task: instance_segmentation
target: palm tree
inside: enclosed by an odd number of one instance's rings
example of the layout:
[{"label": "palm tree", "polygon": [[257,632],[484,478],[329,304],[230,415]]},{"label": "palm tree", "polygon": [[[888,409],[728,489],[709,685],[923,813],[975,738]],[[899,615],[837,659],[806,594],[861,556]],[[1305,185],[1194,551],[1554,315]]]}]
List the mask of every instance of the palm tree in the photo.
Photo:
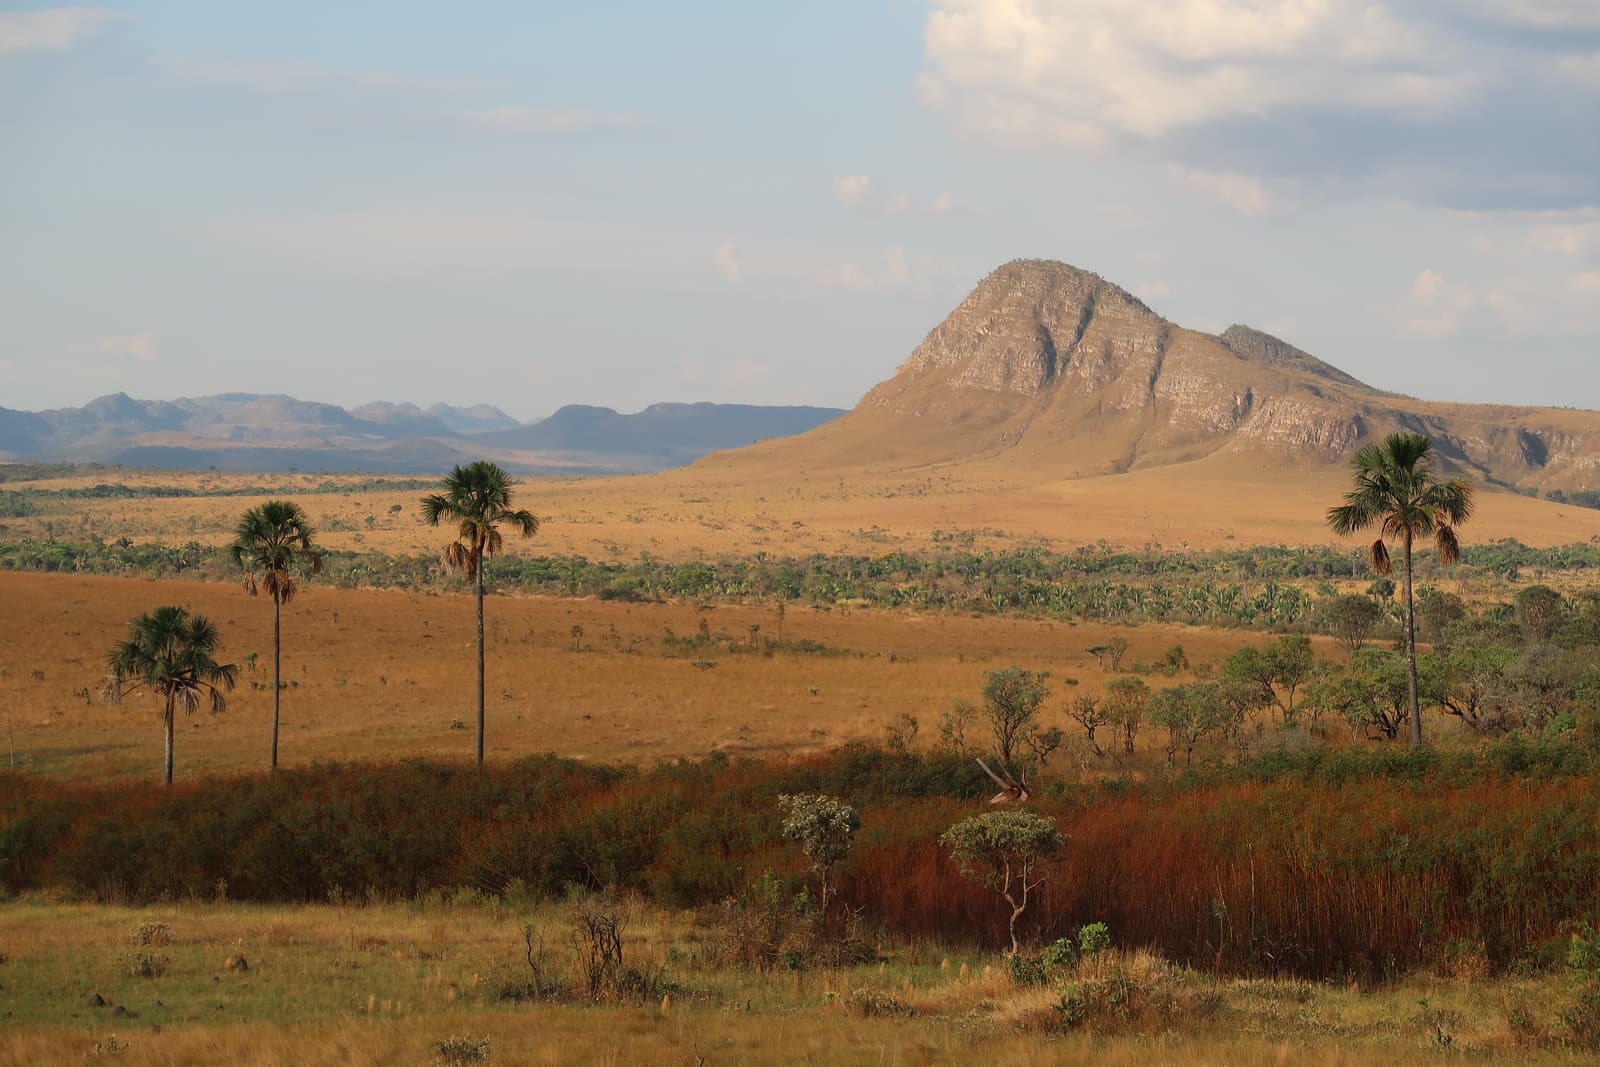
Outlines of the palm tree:
[{"label": "palm tree", "polygon": [[270,501],[247,511],[240,519],[230,551],[233,559],[244,569],[243,585],[249,595],[255,595],[263,587],[273,600],[273,711],[271,750],[269,768],[274,771],[277,767],[281,693],[281,606],[291,600],[299,589],[295,573],[319,573],[322,565],[322,556],[312,545],[313,529],[299,505],[288,501]]},{"label": "palm tree", "polygon": [[1441,563],[1454,563],[1460,555],[1455,527],[1470,517],[1474,504],[1474,490],[1465,477],[1442,482],[1435,477],[1433,442],[1421,434],[1398,432],[1390,435],[1381,443],[1361,447],[1352,460],[1355,488],[1345,495],[1345,504],[1329,509],[1326,520],[1333,532],[1345,537],[1377,525],[1381,534],[1370,548],[1374,569],[1382,576],[1393,572],[1386,539],[1397,539],[1403,548],[1408,695],[1414,746],[1422,746],[1422,731],[1418,698],[1413,583],[1413,545],[1417,539],[1433,537]]},{"label": "palm tree", "polygon": [[443,520],[458,524],[458,538],[445,547],[444,558],[448,565],[466,574],[474,582],[477,613],[477,719],[476,758],[480,766],[484,763],[485,693],[484,591],[483,568],[485,557],[497,553],[504,546],[498,525],[507,522],[527,538],[538,530],[539,520],[527,510],[511,510],[511,479],[497,463],[480,460],[464,466],[457,465],[443,480],[443,493],[426,495],[421,502],[422,518],[435,527]]},{"label": "palm tree", "polygon": [[180,705],[189,715],[197,710],[203,697],[208,699],[213,713],[225,710],[223,691],[234,689],[236,667],[232,664],[218,664],[213,657],[221,644],[217,627],[202,615],[191,615],[180,606],[164,606],[131,621],[127,639],[110,651],[103,696],[107,703],[119,703],[124,695],[142,687],[164,699],[165,761],[165,781],[169,786],[173,779],[174,711]]}]

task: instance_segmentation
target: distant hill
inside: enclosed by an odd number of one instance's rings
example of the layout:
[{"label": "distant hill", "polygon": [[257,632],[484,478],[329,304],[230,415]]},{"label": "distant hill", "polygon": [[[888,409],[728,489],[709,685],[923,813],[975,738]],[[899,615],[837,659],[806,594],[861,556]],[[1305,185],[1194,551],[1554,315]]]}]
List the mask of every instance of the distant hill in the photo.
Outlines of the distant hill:
[{"label": "distant hill", "polygon": [[186,467],[265,471],[291,469],[396,472],[429,471],[477,458],[492,458],[521,473],[638,473],[662,470],[688,463],[712,450],[742,446],[764,438],[806,431],[843,412],[834,409],[705,404],[658,404],[630,416],[605,408],[567,407],[551,418],[524,425],[489,404],[464,407],[375,402],[351,409],[279,395],[232,393],[170,401],[141,401],[119,393],[98,398],[81,407],[28,412],[0,408],[0,459],[89,461],[136,466]]},{"label": "distant hill", "polygon": [[1578,410],[1428,402],[1383,392],[1269,334],[1237,324],[1218,336],[1182,327],[1163,318],[1126,290],[1094,274],[1054,260],[1016,260],[993,271],[933,330],[891,377],[874,387],[851,412],[808,434],[704,461],[732,477],[740,470],[909,471],[988,464],[1004,471],[1008,484],[1041,484],[1205,461],[1208,472],[1246,471],[1257,484],[1343,463],[1356,447],[1400,429],[1428,434],[1450,466],[1490,483],[1542,491],[1600,490],[1600,413]]},{"label": "distant hill", "polygon": [[659,403],[627,416],[609,408],[580,405],[566,405],[548,418],[528,426],[486,434],[477,439],[483,443],[511,449],[601,455],[658,455],[666,465],[677,466],[713,451],[744,446],[766,438],[785,437],[811,430],[844,413],[841,409],[797,406],[780,407],[703,403]]}]

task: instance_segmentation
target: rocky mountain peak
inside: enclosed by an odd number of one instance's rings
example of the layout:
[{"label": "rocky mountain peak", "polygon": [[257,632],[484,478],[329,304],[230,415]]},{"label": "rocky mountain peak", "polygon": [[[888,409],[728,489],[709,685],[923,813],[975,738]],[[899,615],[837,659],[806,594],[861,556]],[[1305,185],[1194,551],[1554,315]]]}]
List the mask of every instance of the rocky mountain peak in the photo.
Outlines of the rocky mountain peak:
[{"label": "rocky mountain peak", "polygon": [[1217,337],[1224,345],[1242,359],[1266,365],[1299,371],[1365,391],[1373,391],[1371,387],[1345,372],[1272,335],[1241,324],[1234,324]]}]

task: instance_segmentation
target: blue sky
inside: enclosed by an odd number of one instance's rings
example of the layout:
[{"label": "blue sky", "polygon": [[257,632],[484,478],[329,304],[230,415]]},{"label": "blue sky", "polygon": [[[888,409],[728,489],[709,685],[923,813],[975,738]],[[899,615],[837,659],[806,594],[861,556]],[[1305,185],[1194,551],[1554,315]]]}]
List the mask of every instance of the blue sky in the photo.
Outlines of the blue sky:
[{"label": "blue sky", "polygon": [[1378,386],[1432,398],[1600,406],[1600,3],[1587,0],[823,0],[804,3],[157,3],[0,10],[0,407],[72,406],[112,390],[155,399],[231,390],[280,391],[350,405],[373,399],[495,403],[523,419],[578,401],[632,410],[660,399],[853,405],[991,268],[1018,255],[1059,258],[1123,283],[1176,323],[1212,331],[1240,321],[1271,331]]}]

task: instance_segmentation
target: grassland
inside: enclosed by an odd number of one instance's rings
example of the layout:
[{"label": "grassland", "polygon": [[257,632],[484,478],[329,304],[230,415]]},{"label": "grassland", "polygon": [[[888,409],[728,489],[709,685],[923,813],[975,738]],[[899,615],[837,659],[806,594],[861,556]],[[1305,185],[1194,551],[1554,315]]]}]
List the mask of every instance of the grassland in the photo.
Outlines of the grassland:
[{"label": "grassland", "polygon": [[[1129,657],[1153,660],[1177,642],[1196,663],[1223,657],[1241,642],[1267,639],[1247,632],[1153,625],[1122,629],[1025,619],[789,608],[781,623],[769,607],[641,604],[498,595],[488,602],[489,686],[488,757],[497,760],[544,751],[587,759],[648,761],[720,750],[733,754],[801,753],[856,739],[874,739],[900,713],[916,715],[929,732],[954,698],[977,699],[984,671],[1015,663],[1054,672],[1051,721],[1068,726],[1059,709],[1067,696],[1098,690],[1113,677],[1088,650],[1118,631],[1130,641]],[[258,770],[264,763],[271,711],[271,604],[224,583],[0,573],[0,763],[12,747],[35,773],[100,780],[151,775],[160,767],[160,711],[152,698],[107,707],[98,700],[106,653],[133,616],[162,603],[178,603],[215,619],[223,628],[226,658],[241,665],[240,684],[222,715],[198,714],[178,724],[178,776]],[[385,590],[340,590],[312,584],[283,610],[285,693],[282,759],[290,766],[330,760],[469,757],[472,735],[451,722],[470,719],[473,705],[473,605],[470,596]],[[666,637],[694,638],[702,623],[732,640],[696,651]],[[784,640],[775,652],[751,636],[751,626],[775,640]],[[1317,640],[1319,655],[1340,655],[1332,641]]]},{"label": "grassland", "polygon": [[[268,908],[201,902],[136,909],[29,901],[8,906],[0,946],[5,992],[0,1061],[41,1065],[77,1063],[112,1053],[121,1064],[364,1065],[438,1062],[433,1043],[455,1036],[487,1039],[491,1064],[945,1064],[984,1059],[1023,1064],[1427,1064],[1444,1055],[1472,1062],[1551,1064],[1581,1062],[1547,1045],[1563,989],[1552,979],[1473,981],[1427,975],[1376,989],[1281,981],[1212,979],[1137,952],[1085,961],[1065,979],[1075,984],[1115,975],[1165,1007],[1133,1011],[1127,1021],[1068,1029],[1057,1007],[1067,986],[1017,986],[1001,959],[927,942],[882,944],[880,961],[851,968],[788,972],[740,971],[720,959],[722,934],[708,915],[624,905],[626,962],[667,982],[665,997],[616,1002],[515,1003],[496,995],[525,967],[524,926],[548,946],[552,971],[570,967],[570,918],[562,906],[436,899],[403,906]],[[131,965],[151,956],[156,974],[137,978]],[[235,955],[245,958],[247,972],[226,967]]]},{"label": "grassland", "polygon": [[[924,550],[956,535],[975,548],[1006,548],[1024,542],[1062,548],[1100,542],[1137,549],[1147,545],[1205,548],[1259,544],[1322,545],[1338,543],[1322,523],[1322,514],[1347,489],[1344,470],[1326,465],[1274,467],[1226,457],[1099,478],[1059,479],[1011,460],[895,471],[793,472],[774,448],[758,446],[664,474],[602,479],[527,479],[518,490],[518,502],[531,508],[546,525],[537,540],[509,550],[600,559],[633,558],[643,552],[669,560],[764,553],[777,556]],[[438,551],[438,532],[419,522],[416,489],[362,489],[366,476],[307,474],[271,475],[208,472],[98,471],[69,477],[6,484],[4,489],[80,490],[108,482],[216,493],[175,499],[73,499],[56,501],[37,516],[0,520],[13,536],[57,535],[218,544],[228,540],[239,513],[271,495],[299,495],[326,548],[401,553]],[[1486,487],[1478,511],[1464,535],[1474,543],[1513,537],[1535,547],[1578,543],[1600,535],[1600,511],[1552,503]],[[232,494],[252,485],[273,490],[260,498]]]}]

